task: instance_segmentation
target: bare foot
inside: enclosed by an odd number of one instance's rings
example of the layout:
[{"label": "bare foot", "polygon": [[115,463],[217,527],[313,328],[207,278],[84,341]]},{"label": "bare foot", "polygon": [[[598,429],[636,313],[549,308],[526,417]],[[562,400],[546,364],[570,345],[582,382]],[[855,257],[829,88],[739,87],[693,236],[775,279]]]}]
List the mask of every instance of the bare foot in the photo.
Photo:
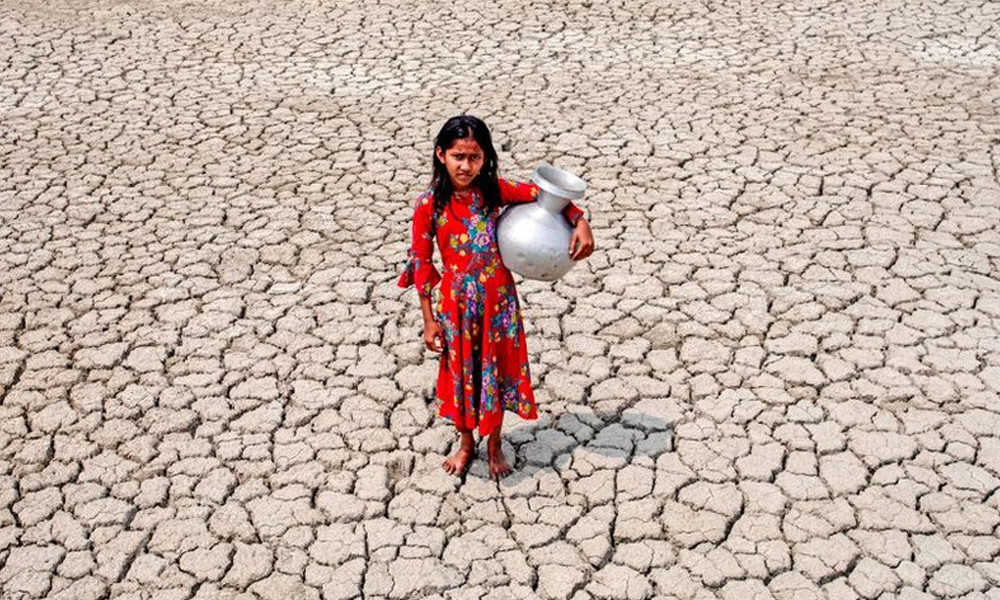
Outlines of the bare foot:
[{"label": "bare foot", "polygon": [[454,454],[444,461],[443,466],[444,470],[450,474],[455,475],[461,474],[466,470],[475,450],[475,443],[471,432],[461,432],[461,438],[460,447]]},{"label": "bare foot", "polygon": [[513,470],[511,466],[506,459],[501,446],[502,439],[499,432],[493,434],[489,437],[487,447],[489,472],[492,479],[498,480],[511,474]]}]

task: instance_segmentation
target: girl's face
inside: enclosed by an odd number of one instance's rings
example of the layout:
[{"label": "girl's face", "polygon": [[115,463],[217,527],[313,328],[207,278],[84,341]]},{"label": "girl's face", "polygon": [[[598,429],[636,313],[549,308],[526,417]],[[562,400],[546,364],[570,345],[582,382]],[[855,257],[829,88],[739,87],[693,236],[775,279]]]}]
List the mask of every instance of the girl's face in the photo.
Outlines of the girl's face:
[{"label": "girl's face", "polygon": [[471,137],[455,140],[451,147],[444,151],[441,147],[435,147],[435,154],[440,162],[444,164],[446,170],[450,177],[452,185],[455,191],[464,191],[470,188],[483,166],[485,158],[483,150],[477,142]]}]

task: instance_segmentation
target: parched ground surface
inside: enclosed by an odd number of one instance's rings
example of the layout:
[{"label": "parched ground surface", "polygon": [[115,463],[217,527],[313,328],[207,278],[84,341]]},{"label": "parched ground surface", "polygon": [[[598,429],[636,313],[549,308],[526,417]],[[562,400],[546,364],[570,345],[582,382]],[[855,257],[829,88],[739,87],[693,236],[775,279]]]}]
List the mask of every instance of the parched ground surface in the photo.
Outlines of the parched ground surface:
[{"label": "parched ground surface", "polygon": [[[278,2],[1,2],[0,10],[0,599],[72,599],[629,598],[1000,598],[1000,28],[1000,3],[983,1],[701,2]],[[407,249],[412,200],[427,182],[431,138],[445,118],[463,110],[492,124],[507,175],[523,178],[546,160],[585,176],[599,250],[561,282],[520,284],[542,419],[513,424],[507,449],[517,458],[517,474],[498,485],[485,477],[482,455],[463,482],[440,469],[454,434],[431,414],[435,359],[422,349],[416,297],[394,285]]]}]

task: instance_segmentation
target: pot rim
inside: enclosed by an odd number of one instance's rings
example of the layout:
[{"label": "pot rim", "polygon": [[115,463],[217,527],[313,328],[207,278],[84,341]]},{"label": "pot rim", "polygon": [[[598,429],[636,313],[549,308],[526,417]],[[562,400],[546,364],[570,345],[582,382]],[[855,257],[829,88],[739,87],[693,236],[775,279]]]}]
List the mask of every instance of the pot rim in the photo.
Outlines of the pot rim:
[{"label": "pot rim", "polygon": [[586,182],[581,178],[570,172],[548,164],[542,164],[535,168],[532,179],[542,190],[559,197],[573,200],[577,200],[583,197],[586,191]]}]

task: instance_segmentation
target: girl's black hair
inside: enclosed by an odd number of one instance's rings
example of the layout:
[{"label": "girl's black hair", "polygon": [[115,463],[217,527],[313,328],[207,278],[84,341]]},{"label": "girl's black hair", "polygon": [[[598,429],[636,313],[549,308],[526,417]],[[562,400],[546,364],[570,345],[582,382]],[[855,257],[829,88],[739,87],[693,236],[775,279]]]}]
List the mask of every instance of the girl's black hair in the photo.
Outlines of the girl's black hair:
[{"label": "girl's black hair", "polygon": [[434,200],[434,209],[432,223],[432,228],[436,227],[437,218],[448,205],[454,190],[448,173],[444,164],[437,158],[436,151],[438,147],[445,153],[457,140],[472,137],[484,152],[484,160],[482,168],[472,184],[479,189],[487,213],[500,206],[500,193],[497,178],[497,165],[498,159],[488,127],[482,120],[470,115],[460,115],[451,118],[444,124],[435,139],[435,150],[432,157],[433,171],[431,184]]}]

